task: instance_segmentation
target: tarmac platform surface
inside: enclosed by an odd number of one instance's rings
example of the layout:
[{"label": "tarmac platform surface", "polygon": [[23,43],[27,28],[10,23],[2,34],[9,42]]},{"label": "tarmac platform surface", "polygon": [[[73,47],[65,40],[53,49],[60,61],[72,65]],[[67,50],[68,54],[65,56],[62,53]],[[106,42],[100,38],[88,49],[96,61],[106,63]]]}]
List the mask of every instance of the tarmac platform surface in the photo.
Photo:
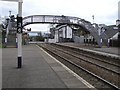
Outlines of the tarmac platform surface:
[{"label": "tarmac platform surface", "polygon": [[25,45],[27,46],[23,46],[23,65],[21,69],[17,69],[17,48],[6,48],[2,49],[2,88],[94,88],[94,87],[80,77],[78,76],[73,72],[63,65],[58,61],[51,56],[47,54],[46,53],[46,52],[42,50],[42,49],[35,45]]}]

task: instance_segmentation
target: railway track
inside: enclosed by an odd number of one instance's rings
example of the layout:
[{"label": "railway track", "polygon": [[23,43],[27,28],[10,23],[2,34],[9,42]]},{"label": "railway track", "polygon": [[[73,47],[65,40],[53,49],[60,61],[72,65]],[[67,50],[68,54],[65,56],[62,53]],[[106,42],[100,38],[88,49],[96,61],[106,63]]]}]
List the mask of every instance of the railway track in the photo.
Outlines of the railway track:
[{"label": "railway track", "polygon": [[[68,46],[59,45],[59,44],[52,44],[52,46],[56,46],[56,47],[63,48],[63,49],[66,49],[67,51],[70,51],[70,52],[72,51],[73,52],[80,55],[85,56],[85,57],[92,58],[92,59],[96,59],[98,61],[104,62],[110,64],[110,65],[114,65],[120,67],[120,59],[116,59],[115,57],[113,61],[113,58],[110,57],[105,57],[105,56],[103,57],[103,56],[101,57],[101,55],[98,55],[98,54],[96,55],[95,53],[92,53],[91,52],[90,53],[74,47],[74,48],[69,46],[69,47]],[[94,54],[94,57],[93,57]],[[67,49],[66,48],[67,48]],[[96,56],[97,56],[97,57]]]},{"label": "railway track", "polygon": [[[69,49],[65,48],[64,47],[53,44],[52,43],[52,47],[59,47],[56,49],[60,49],[59,50],[64,52],[65,53],[73,55],[73,56],[83,60],[85,60],[86,57],[86,62],[92,63],[92,64],[96,63],[97,66],[104,68],[107,70],[112,71],[112,72],[120,75],[120,65],[118,63],[114,63],[110,62],[105,59],[101,59],[92,55],[84,54],[84,53]],[[63,51],[64,50],[66,51]]]},{"label": "railway track", "polygon": [[[79,68],[74,70],[79,74],[82,74],[78,72],[81,68],[82,70],[83,71],[88,73],[92,76],[87,76],[89,77],[93,77],[90,79],[97,78],[97,81],[96,79],[92,80],[90,80],[96,88],[105,87],[110,87],[116,89],[120,89],[119,86],[120,85],[119,78],[120,74],[119,69],[120,69],[119,65],[110,63],[103,61],[98,58],[96,59],[95,57],[91,56],[86,56],[86,55],[81,53],[80,55],[78,52],[77,52],[73,50],[72,51],[67,49],[68,48],[64,48],[53,45],[47,44],[41,44],[40,46],[47,51],[56,57],[58,57],[62,59],[63,60],[65,60],[62,62],[66,62],[72,64],[74,67],[75,69],[76,67]],[[98,81],[102,83],[103,84],[98,85],[97,83],[97,85],[93,82],[95,82]],[[104,85],[103,83],[104,81]]]}]

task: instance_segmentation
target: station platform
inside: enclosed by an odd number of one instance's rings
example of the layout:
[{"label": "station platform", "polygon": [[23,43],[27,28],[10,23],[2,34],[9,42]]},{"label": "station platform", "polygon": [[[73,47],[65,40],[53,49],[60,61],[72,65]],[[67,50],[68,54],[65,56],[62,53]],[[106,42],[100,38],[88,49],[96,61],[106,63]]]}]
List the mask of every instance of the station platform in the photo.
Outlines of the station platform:
[{"label": "station platform", "polygon": [[58,44],[67,46],[71,47],[80,48],[78,49],[82,50],[95,53],[101,55],[113,58],[120,59],[120,48],[116,47],[109,47],[109,48],[106,46],[101,47],[103,48],[99,48],[97,47],[92,45],[88,45],[76,43],[56,43]]},{"label": "station platform", "polygon": [[36,45],[32,44],[34,45],[29,45],[23,46],[23,65],[21,69],[17,69],[17,48],[6,48],[2,49],[2,87],[3,89],[12,88],[50,88],[64,88],[65,90],[71,88],[79,88],[83,90],[82,88],[89,88],[93,89],[94,87],[76,74],[69,69],[57,60],[48,54],[41,48],[40,48]]}]

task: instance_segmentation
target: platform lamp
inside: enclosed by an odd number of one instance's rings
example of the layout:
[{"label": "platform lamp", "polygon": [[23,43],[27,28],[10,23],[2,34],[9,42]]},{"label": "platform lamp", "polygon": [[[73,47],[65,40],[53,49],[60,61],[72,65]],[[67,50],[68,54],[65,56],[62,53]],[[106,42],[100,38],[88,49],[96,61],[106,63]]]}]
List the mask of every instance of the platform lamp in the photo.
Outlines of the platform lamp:
[{"label": "platform lamp", "polygon": [[18,2],[18,10],[17,23],[17,37],[18,41],[17,39],[18,43],[18,56],[17,59],[18,57],[17,64],[18,62],[17,67],[18,69],[22,67],[22,6],[23,0],[1,0],[3,1],[14,2]]},{"label": "platform lamp", "polygon": [[120,46],[120,20],[118,20],[120,19],[116,20],[116,25],[118,28],[118,46]]}]

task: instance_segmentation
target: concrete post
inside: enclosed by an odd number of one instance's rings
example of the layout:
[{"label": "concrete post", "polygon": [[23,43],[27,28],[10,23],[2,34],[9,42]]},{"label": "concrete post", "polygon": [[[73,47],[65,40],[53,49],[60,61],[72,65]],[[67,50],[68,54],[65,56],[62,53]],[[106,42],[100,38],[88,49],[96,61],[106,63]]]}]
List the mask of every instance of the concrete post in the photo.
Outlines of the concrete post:
[{"label": "concrete post", "polygon": [[18,5],[18,19],[17,17],[18,21],[17,20],[18,24],[17,34],[17,38],[18,40],[17,39],[18,43],[18,63],[17,61],[18,65],[17,67],[20,68],[22,67],[22,0],[19,0]]}]

